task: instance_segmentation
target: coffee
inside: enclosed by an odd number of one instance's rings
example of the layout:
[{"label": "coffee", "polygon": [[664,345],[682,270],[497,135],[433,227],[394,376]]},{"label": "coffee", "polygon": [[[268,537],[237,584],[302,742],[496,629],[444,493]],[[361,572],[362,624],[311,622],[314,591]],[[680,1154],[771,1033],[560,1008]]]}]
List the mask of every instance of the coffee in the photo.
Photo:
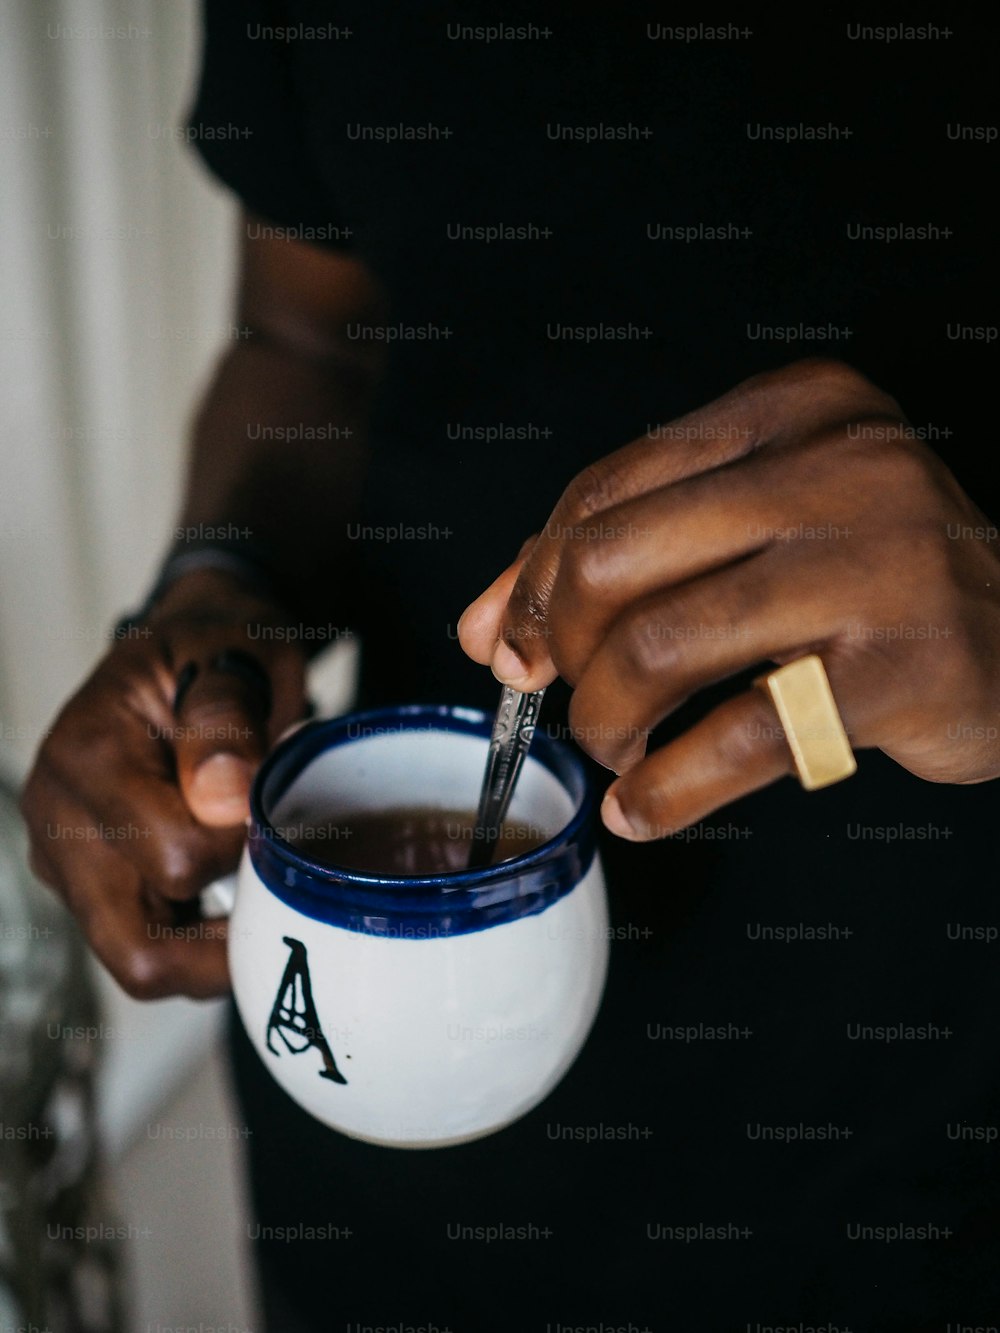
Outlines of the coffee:
[{"label": "coffee", "polygon": [[[475,815],[472,811],[413,806],[352,814],[323,824],[301,825],[285,834],[289,842],[309,858],[324,864],[396,877],[430,875],[465,870],[475,836]],[[506,820],[495,842],[491,865],[540,847],[550,836],[546,831],[524,821]]]}]

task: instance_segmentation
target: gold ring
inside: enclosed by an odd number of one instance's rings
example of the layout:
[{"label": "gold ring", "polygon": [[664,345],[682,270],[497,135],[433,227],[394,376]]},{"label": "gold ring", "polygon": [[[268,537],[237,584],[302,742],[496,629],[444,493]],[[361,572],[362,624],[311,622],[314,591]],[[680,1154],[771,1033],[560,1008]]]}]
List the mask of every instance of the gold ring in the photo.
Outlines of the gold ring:
[{"label": "gold ring", "polygon": [[756,678],[753,685],[766,689],[777,711],[790,748],[801,785],[807,790],[814,790],[833,784],[853,774],[857,766],[822,660],[817,654],[810,654]]}]

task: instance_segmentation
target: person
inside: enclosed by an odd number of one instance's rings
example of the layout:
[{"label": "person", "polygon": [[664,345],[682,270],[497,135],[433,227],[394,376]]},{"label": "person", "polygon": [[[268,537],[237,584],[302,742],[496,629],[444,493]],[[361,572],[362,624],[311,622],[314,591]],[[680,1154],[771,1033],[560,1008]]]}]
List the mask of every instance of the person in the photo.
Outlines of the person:
[{"label": "person", "polygon": [[[977,21],[870,29],[826,14],[682,28],[560,6],[451,9],[208,0],[204,70],[187,134],[242,205],[236,332],[197,415],[183,512],[162,579],[55,722],[23,795],[38,874],[67,898],[97,955],[133,996],[214,996],[227,990],[224,943],[189,929],[199,889],[236,862],[253,770],[284,728],[304,714],[308,652],[349,629],[364,643],[359,704],[441,700],[494,708],[499,678],[523,689],[551,683],[540,725],[579,742],[604,790],[602,842],[611,895],[611,971],[597,1025],[571,1071],[542,1105],[499,1134],[455,1148],[410,1153],[357,1143],[313,1123],[268,1078],[233,1015],[231,1048],[248,1137],[258,1267],[270,1328],[631,1329],[810,1327],[918,1330],[985,1321],[1000,1307],[996,1152],[995,780],[1000,773],[1000,598],[994,465],[979,445],[991,419],[991,307],[980,286],[993,218],[982,188],[989,32]],[[148,828],[133,840],[47,841],[46,821]],[[857,756],[854,776],[807,791],[830,741]]]}]

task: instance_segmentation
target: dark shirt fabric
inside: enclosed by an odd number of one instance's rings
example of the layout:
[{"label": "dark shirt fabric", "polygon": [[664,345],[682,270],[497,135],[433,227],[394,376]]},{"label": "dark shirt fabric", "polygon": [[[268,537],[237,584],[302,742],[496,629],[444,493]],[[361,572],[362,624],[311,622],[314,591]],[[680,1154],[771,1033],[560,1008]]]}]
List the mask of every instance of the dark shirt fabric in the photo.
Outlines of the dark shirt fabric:
[{"label": "dark shirt fabric", "polygon": [[[445,700],[493,707],[496,682],[460,652],[453,629],[462,607],[506,565],[579,469],[654,426],[709,401],[751,374],[813,354],[842,357],[890,391],[983,509],[997,515],[995,464],[980,444],[990,421],[991,345],[958,329],[988,327],[996,313],[983,282],[992,216],[983,188],[989,148],[954,127],[990,125],[989,32],[962,19],[946,34],[882,41],[823,8],[789,23],[755,15],[727,39],[654,36],[668,20],[625,12],[582,14],[567,6],[482,8],[208,1],[204,74],[191,119],[204,160],[258,215],[304,240],[355,249],[385,283],[392,327],[449,332],[393,342],[372,428],[372,467],[362,516],[365,601],[363,703]],[[603,837],[614,930],[609,988],[592,1035],[573,1069],[540,1107],[503,1132],[463,1147],[414,1154],[358,1144],[310,1120],[271,1082],[233,1016],[234,1068],[248,1126],[254,1207],[261,1227],[350,1226],[350,1239],[256,1242],[272,1328],[417,1327],[464,1333],[568,1327],[707,1330],[784,1326],[907,1331],[998,1321],[997,1181],[999,943],[949,937],[949,927],[996,923],[996,782],[966,789],[926,784],[870,751],[849,783],[810,794],[788,779],[717,814],[688,839],[638,847]],[[448,1225],[532,1224],[548,1236],[489,1244],[448,1239]],[[500,22],[551,30],[548,36],[487,42],[456,35],[456,27]],[[535,225],[550,235],[492,243],[454,237],[454,227]],[[758,926],[836,926],[838,938],[785,942],[753,938]],[[633,337],[586,342],[550,336],[551,326],[633,326]],[[553,138],[554,127],[635,127],[639,136],[590,142]],[[855,1026],[932,1025],[924,1040],[854,1039]],[[834,1138],[766,1142],[756,1126],[837,1127]],[[932,239],[857,239],[855,228],[937,227]],[[728,239],[664,240],[660,226],[737,228]],[[448,136],[385,142],[360,127],[434,127]],[[695,700],[653,738],[671,735],[743,680]],[[664,1030],[698,1023],[750,1034],[679,1042]],[[545,704],[550,729],[564,725],[567,692],[555,686]],[[403,525],[430,530],[423,539],[385,540],[378,530]],[[463,427],[513,430],[500,446],[470,437]],[[505,478],[527,481],[512,514]]]}]

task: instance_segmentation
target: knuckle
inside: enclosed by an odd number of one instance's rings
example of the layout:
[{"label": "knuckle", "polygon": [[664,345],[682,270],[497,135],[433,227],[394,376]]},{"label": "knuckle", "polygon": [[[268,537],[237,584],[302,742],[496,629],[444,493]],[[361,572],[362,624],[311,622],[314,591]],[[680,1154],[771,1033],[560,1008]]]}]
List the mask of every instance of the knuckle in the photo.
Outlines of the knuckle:
[{"label": "knuckle", "polygon": [[126,994],[137,1000],[152,1000],[176,993],[166,958],[161,947],[148,938],[129,938],[124,932],[120,921],[115,915],[102,911],[86,914],[81,918],[91,948]]},{"label": "knuckle", "polygon": [[796,410],[821,403],[830,417],[850,419],[859,413],[863,415],[883,415],[898,418],[900,409],[894,399],[854,366],[845,361],[832,357],[817,356],[802,358],[778,368],[762,372],[745,382],[745,387],[765,401],[771,398],[783,401]]},{"label": "knuckle", "polygon": [[193,845],[182,838],[170,837],[160,841],[156,851],[157,887],[167,896],[173,898],[185,898],[193,896],[201,886],[202,859]]},{"label": "knuckle", "polygon": [[679,674],[681,656],[677,641],[670,632],[671,627],[650,619],[648,615],[629,616],[619,630],[619,655],[620,667],[626,679],[640,682],[648,680],[652,677],[661,678]]},{"label": "knuckle", "polygon": [[784,369],[804,383],[829,383],[847,386],[857,386],[869,384],[868,378],[853,366],[839,358],[823,356],[801,358]]},{"label": "knuckle", "polygon": [[622,491],[619,473],[606,458],[583,469],[572,481],[564,494],[560,508],[575,520],[584,520],[612,506],[621,499]]},{"label": "knuckle", "polygon": [[216,691],[210,694],[202,693],[197,698],[186,701],[181,710],[184,729],[196,737],[199,732],[204,732],[207,739],[214,739],[214,730],[224,724],[231,724],[237,728],[244,719],[235,688],[233,691]]},{"label": "knuckle", "polygon": [[874,460],[887,486],[892,487],[892,493],[906,498],[921,497],[930,492],[936,482],[936,459],[920,442],[901,439],[887,442],[880,447]]},{"label": "knuckle", "polygon": [[792,382],[800,390],[804,389],[830,400],[830,404],[857,404],[859,400],[875,411],[882,409],[889,413],[899,412],[894,400],[880,389],[862,372],[852,365],[838,358],[818,356],[803,359],[787,367]]},{"label": "knuckle", "polygon": [[[830,443],[829,462],[836,467],[849,469],[849,482],[863,518],[875,522],[882,535],[890,533],[894,524],[930,521],[941,528],[941,495],[949,491],[944,465],[925,445],[906,436],[907,428],[900,418],[891,414],[863,414],[851,418],[845,431],[838,426],[827,432],[819,443]],[[871,435],[878,437],[873,443]]]},{"label": "knuckle", "polygon": [[953,564],[957,557],[953,543],[948,541],[945,531],[936,523],[925,522],[908,526],[900,535],[898,546],[898,558],[907,572],[907,585],[925,611],[929,610],[932,602],[938,603],[938,611],[948,613],[946,590],[952,579]]},{"label": "knuckle", "polygon": [[134,999],[146,1001],[163,998],[175,992],[161,951],[149,945],[142,945],[134,948],[123,958],[113,974],[126,993]]},{"label": "knuckle", "polygon": [[565,550],[559,572],[559,582],[565,581],[565,587],[559,591],[564,593],[571,613],[576,614],[587,600],[605,597],[614,580],[616,564],[605,542],[580,540],[570,543]]},{"label": "knuckle", "polygon": [[755,709],[753,723],[729,726],[716,737],[714,747],[718,763],[724,772],[742,772],[759,760],[762,746],[769,746],[776,750],[786,744],[779,732],[778,720],[773,709],[762,696]]},{"label": "knuckle", "polygon": [[587,695],[585,691],[577,690],[570,700],[568,719],[573,739],[589,756],[606,767],[619,771],[631,766],[631,761],[644,753],[649,733],[647,729],[627,716],[608,712],[599,700]]},{"label": "knuckle", "polygon": [[865,383],[865,377],[847,363],[832,357],[815,356],[802,358],[784,365],[759,372],[748,379],[745,384],[759,390],[785,389],[790,387],[827,385],[836,383],[845,385]]}]

